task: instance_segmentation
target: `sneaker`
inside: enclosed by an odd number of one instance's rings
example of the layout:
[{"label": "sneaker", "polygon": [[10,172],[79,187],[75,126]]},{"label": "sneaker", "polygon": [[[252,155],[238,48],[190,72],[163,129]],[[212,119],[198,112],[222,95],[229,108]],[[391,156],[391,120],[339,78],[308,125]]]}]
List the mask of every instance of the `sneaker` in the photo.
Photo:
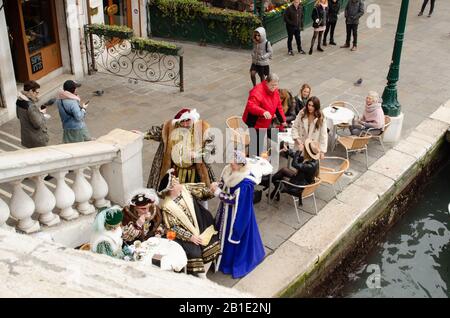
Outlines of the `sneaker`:
[{"label": "sneaker", "polygon": [[301,54],[306,54],[306,52],[301,49],[297,52]]},{"label": "sneaker", "polygon": [[289,51],[288,54],[289,55],[293,56],[294,55],[293,51]]},{"label": "sneaker", "polygon": [[351,51],[356,51],[357,50],[357,46],[353,46],[351,49]]},{"label": "sneaker", "polygon": [[340,46],[340,48],[350,48],[350,45],[349,44],[345,44],[345,45]]},{"label": "sneaker", "polygon": [[422,16],[423,14],[423,12],[419,12],[418,16]]}]

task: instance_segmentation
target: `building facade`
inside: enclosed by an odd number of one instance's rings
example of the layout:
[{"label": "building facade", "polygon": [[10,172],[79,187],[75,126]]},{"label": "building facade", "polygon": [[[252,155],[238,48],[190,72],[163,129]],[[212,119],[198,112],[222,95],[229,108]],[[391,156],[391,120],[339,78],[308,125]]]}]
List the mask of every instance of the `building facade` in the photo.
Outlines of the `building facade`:
[{"label": "building facade", "polygon": [[17,93],[21,88],[21,84],[28,80],[34,80],[41,84],[41,93],[45,94],[61,86],[63,81],[70,77],[80,81],[87,73],[86,52],[83,29],[84,25],[90,22],[129,26],[137,36],[147,37],[147,21],[146,0],[4,0],[0,0],[0,66],[0,124],[10,120],[15,117],[15,104]]}]

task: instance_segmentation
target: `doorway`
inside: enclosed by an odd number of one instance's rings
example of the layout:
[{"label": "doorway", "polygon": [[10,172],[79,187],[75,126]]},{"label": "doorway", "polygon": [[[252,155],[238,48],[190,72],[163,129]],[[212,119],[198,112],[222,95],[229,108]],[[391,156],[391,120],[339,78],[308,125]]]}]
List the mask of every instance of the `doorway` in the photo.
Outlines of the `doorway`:
[{"label": "doorway", "polygon": [[123,25],[132,28],[132,13],[131,0],[103,0],[104,16],[104,23],[110,25]]},{"label": "doorway", "polygon": [[55,5],[55,0],[6,0],[4,4],[9,40],[13,61],[16,78],[18,82],[24,82],[28,80],[37,80],[62,66],[61,53],[57,25]]}]

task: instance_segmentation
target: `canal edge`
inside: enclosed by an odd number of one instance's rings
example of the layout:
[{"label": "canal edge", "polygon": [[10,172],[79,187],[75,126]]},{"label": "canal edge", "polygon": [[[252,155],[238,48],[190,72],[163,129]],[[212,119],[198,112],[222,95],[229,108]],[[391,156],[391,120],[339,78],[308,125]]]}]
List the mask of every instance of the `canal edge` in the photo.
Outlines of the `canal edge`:
[{"label": "canal edge", "polygon": [[[404,191],[437,156],[441,150],[449,148],[445,141],[449,139],[450,115],[450,99],[415,128],[408,136],[400,141],[382,157],[380,158],[365,172],[334,199],[327,204],[316,216],[294,234],[275,251],[270,255],[251,273],[236,284],[234,288],[253,294],[258,297],[275,297],[314,296],[311,292],[340,261],[355,246],[357,238],[374,222],[390,213],[388,219],[390,224],[395,222],[398,212],[396,208],[390,209],[396,197]],[[375,186],[367,188],[362,186],[365,178],[370,179]]]}]

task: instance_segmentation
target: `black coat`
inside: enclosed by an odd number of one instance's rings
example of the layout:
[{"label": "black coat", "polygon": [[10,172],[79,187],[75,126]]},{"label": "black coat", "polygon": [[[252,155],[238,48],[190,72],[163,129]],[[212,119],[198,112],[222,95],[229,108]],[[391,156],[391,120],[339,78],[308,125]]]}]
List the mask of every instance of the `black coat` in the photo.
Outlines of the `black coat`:
[{"label": "black coat", "polygon": [[359,24],[359,20],[362,16],[364,13],[364,4],[362,0],[349,0],[348,2],[345,10],[346,24]]},{"label": "black coat", "polygon": [[[326,23],[325,19],[328,14],[328,7],[325,8],[325,9],[321,6],[323,5],[318,4],[318,5],[314,7],[312,11],[312,15],[313,27],[316,28],[321,27],[319,26],[324,26]],[[318,18],[320,22],[316,23],[316,21]]]},{"label": "black coat", "polygon": [[[290,124],[295,120],[297,116],[296,109],[296,101],[290,92],[287,93],[289,94],[288,101],[288,108],[286,112],[285,110],[286,124]],[[280,119],[278,118],[282,118],[277,108],[276,113],[277,118],[273,120],[273,124],[277,125],[281,124]]]},{"label": "black coat", "polygon": [[306,185],[314,183],[315,179],[316,172],[319,166],[319,161],[317,160],[304,161],[304,157],[301,155],[300,151],[296,151],[293,156],[292,167],[297,170],[297,174],[290,178],[289,182],[293,184],[300,185]]},{"label": "black coat", "polygon": [[295,111],[297,116],[298,114],[306,105],[307,104],[303,103],[302,99],[297,96],[295,98]]},{"label": "black coat", "polygon": [[331,0],[329,1],[328,2],[328,22],[337,22],[340,8],[340,0],[338,0],[335,2],[334,2]]},{"label": "black coat", "polygon": [[304,25],[304,21],[303,8],[302,4],[300,3],[297,9],[296,9],[294,5],[292,4],[285,10],[284,15],[284,20],[287,26],[293,29],[298,29],[303,30]]}]

